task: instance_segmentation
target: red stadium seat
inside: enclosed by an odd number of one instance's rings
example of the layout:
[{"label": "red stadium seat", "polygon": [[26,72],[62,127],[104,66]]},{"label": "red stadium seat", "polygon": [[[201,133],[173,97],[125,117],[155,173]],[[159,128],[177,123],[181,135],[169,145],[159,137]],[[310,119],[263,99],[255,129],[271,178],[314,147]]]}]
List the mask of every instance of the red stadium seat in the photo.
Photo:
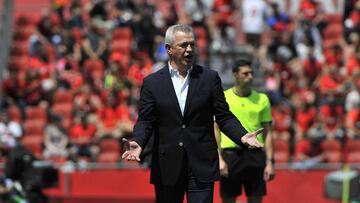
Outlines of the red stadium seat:
[{"label": "red stadium seat", "polygon": [[26,148],[33,152],[34,154],[38,159],[42,157],[42,151],[43,137],[40,135],[36,135],[38,136],[32,135],[34,136],[24,136],[22,140],[22,142],[25,147]]},{"label": "red stadium seat", "polygon": [[335,39],[340,39],[342,38],[343,30],[343,26],[340,22],[340,24],[330,24],[325,28],[324,33],[324,40]]},{"label": "red stadium seat", "polygon": [[323,141],[322,140],[321,146],[326,155],[327,159],[328,162],[333,163],[337,163],[341,162],[342,158],[341,144],[339,140],[333,139],[327,139]]},{"label": "red stadium seat", "polygon": [[131,40],[126,39],[122,39],[120,40],[113,40],[111,43],[111,52],[118,52],[128,55],[130,54],[131,50],[132,43]]},{"label": "red stadium seat", "polygon": [[349,140],[346,142],[345,149],[347,152],[347,161],[351,163],[360,163],[360,140]]},{"label": "red stadium seat", "polygon": [[7,112],[11,120],[17,121],[17,122],[21,123],[22,119],[21,110],[15,105],[13,105],[7,108]]},{"label": "red stadium seat", "polygon": [[16,42],[12,44],[11,52],[11,56],[15,56],[19,57],[24,56],[28,56],[29,54],[29,47],[28,43],[20,42],[16,43]]},{"label": "red stadium seat", "polygon": [[69,128],[71,126],[72,122],[73,104],[71,103],[55,103],[52,107],[52,109],[53,113],[61,116],[62,118],[62,123],[65,128]]},{"label": "red stadium seat", "polygon": [[39,136],[43,137],[46,124],[46,121],[44,120],[26,120],[23,125],[24,125],[24,137],[33,136]]},{"label": "red stadium seat", "polygon": [[106,163],[113,163],[118,162],[120,158],[120,154],[115,152],[103,152],[105,153],[100,153],[97,158],[97,162]]},{"label": "red stadium seat", "polygon": [[73,101],[73,94],[71,90],[57,90],[54,94],[53,101],[54,105],[56,103],[72,103]]},{"label": "red stadium seat", "polygon": [[87,59],[84,63],[84,69],[86,73],[90,73],[95,70],[105,71],[104,70],[104,64],[102,60],[98,59]]},{"label": "red stadium seat", "polygon": [[25,71],[29,66],[29,57],[27,56],[11,56],[10,59],[9,64],[9,68],[13,70]]},{"label": "red stadium seat", "polygon": [[117,28],[113,31],[112,36],[112,40],[116,40],[123,39],[130,40],[131,42],[132,36],[132,32],[131,28],[127,27],[119,27],[121,28]]},{"label": "red stadium seat", "polygon": [[99,144],[100,152],[102,153],[109,152],[113,152],[120,153],[120,147],[119,143],[117,139],[109,138],[105,138],[107,139],[103,139]]},{"label": "red stadium seat", "polygon": [[26,120],[42,120],[47,121],[47,112],[45,108],[33,106],[30,106],[26,108]]}]

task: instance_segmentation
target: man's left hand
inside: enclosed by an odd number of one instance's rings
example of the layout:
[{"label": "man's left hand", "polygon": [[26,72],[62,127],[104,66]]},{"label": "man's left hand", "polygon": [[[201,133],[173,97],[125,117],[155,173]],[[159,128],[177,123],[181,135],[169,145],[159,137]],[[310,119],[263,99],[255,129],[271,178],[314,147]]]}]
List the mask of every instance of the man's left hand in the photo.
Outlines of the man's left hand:
[{"label": "man's left hand", "polygon": [[259,148],[264,146],[263,144],[258,141],[256,137],[258,137],[256,136],[264,131],[264,128],[261,128],[259,129],[254,132],[250,132],[244,135],[241,139],[242,143],[246,145],[250,148]]}]

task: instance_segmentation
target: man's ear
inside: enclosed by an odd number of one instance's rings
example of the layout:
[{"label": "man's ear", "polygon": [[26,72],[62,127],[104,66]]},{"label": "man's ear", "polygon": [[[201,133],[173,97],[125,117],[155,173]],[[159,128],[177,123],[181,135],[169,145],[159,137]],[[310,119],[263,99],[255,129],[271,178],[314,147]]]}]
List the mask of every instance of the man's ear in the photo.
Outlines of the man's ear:
[{"label": "man's ear", "polygon": [[172,51],[171,53],[171,46],[169,44],[165,44],[165,45],[167,52],[168,55],[171,55]]}]

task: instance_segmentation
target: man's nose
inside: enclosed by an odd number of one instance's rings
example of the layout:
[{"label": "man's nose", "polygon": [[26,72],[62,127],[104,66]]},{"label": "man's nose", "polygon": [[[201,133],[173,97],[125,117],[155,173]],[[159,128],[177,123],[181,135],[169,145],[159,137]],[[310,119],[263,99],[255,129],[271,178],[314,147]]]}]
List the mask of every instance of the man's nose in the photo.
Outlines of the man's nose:
[{"label": "man's nose", "polygon": [[194,45],[189,44],[188,46],[187,44],[186,51],[193,51],[194,47]]}]

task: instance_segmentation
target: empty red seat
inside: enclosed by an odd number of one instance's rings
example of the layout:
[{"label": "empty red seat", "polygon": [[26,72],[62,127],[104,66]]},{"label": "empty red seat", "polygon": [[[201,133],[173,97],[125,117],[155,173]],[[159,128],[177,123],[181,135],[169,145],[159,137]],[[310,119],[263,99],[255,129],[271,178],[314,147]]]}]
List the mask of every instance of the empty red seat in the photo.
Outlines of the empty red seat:
[{"label": "empty red seat", "polygon": [[340,39],[342,38],[343,30],[343,26],[340,22],[340,24],[336,24],[332,23],[325,28],[324,33],[324,40],[335,39]]},{"label": "empty red seat", "polygon": [[290,145],[288,141],[278,139],[274,139],[276,140],[273,140],[274,152],[274,158],[276,163],[285,163],[289,161],[290,155]]},{"label": "empty red seat", "polygon": [[121,27],[114,29],[114,30],[112,34],[112,40],[124,39],[129,40],[131,41],[132,37],[132,32],[131,28],[127,27]]},{"label": "empty red seat", "polygon": [[43,137],[39,136],[24,136],[22,140],[23,145],[29,150],[34,153],[34,154],[38,159],[42,157],[42,151]]},{"label": "empty red seat", "polygon": [[34,106],[30,106],[26,108],[26,120],[42,120],[47,121],[47,112],[45,108]]},{"label": "empty red seat", "polygon": [[29,136],[39,136],[43,137],[46,124],[46,121],[44,120],[28,120],[28,119],[24,122],[23,127],[24,125],[24,137]]},{"label": "empty red seat", "polygon": [[120,147],[119,143],[117,139],[109,138],[105,138],[107,139],[103,139],[99,144],[100,152],[102,153],[109,152],[113,152],[120,153]]},{"label": "empty red seat", "polygon": [[114,163],[119,161],[120,155],[119,153],[111,152],[103,152],[105,153],[100,153],[97,158],[97,162],[110,163]]},{"label": "empty red seat", "polygon": [[119,40],[113,40],[111,43],[111,52],[119,52],[127,55],[130,54],[131,50],[132,43],[131,40],[123,39]]},{"label": "empty red seat", "polygon": [[360,163],[360,140],[349,140],[346,142],[345,149],[347,152],[347,161],[351,163]]},{"label": "empty red seat", "polygon": [[19,42],[17,43],[13,43],[12,45],[11,52],[11,56],[19,56],[19,57],[23,56],[27,56],[29,53],[29,47],[28,43]]},{"label": "empty red seat", "polygon": [[53,103],[72,103],[73,101],[73,94],[71,90],[57,90],[54,94],[53,99]]},{"label": "empty red seat", "polygon": [[12,105],[7,108],[7,112],[11,120],[12,120],[16,121],[20,123],[22,120],[21,110],[16,105]]}]

